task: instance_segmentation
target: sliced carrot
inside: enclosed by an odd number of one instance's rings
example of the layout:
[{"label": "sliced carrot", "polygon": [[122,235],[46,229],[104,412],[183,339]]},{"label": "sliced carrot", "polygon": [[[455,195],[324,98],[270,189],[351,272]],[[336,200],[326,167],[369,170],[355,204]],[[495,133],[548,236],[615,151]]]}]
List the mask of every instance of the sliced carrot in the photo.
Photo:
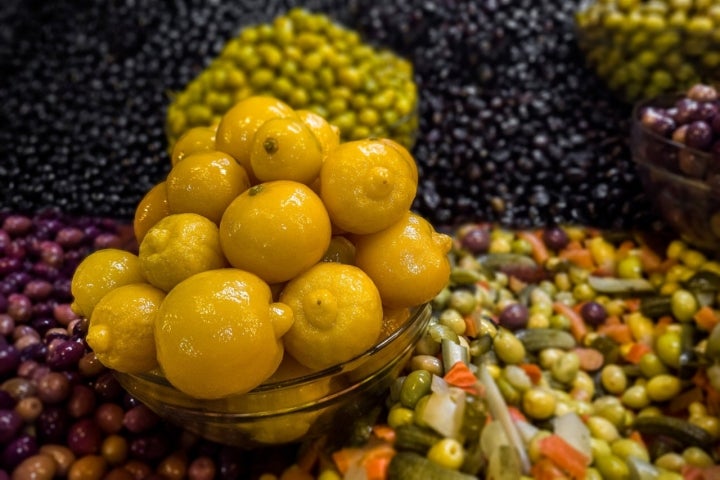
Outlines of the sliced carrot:
[{"label": "sliced carrot", "polygon": [[635,242],[631,240],[624,240],[617,246],[616,253],[616,257],[619,261],[623,259],[629,255],[630,251],[634,250],[637,246]]},{"label": "sliced carrot", "polygon": [[644,355],[652,352],[652,348],[644,343],[638,342],[633,342],[629,349],[624,357],[627,362],[634,364],[638,364]]},{"label": "sliced carrot", "polygon": [[521,239],[526,241],[530,244],[532,257],[540,265],[544,265],[550,257],[549,251],[543,240],[539,231],[531,231],[525,230],[516,232],[516,235]]},{"label": "sliced carrot", "polygon": [[518,408],[514,406],[510,405],[508,405],[508,411],[512,420],[515,421],[522,421],[527,422],[527,418],[522,411]]},{"label": "sliced carrot", "polygon": [[681,468],[681,475],[684,480],[716,480],[720,479],[720,466],[717,465],[704,467],[686,465]]},{"label": "sliced carrot", "polygon": [[707,332],[712,331],[715,326],[720,322],[720,318],[717,313],[713,308],[708,305],[703,305],[705,306],[700,307],[693,317],[698,328]]},{"label": "sliced carrot", "polygon": [[597,267],[590,251],[585,248],[566,249],[559,252],[558,257],[586,270],[591,271]]},{"label": "sliced carrot", "polygon": [[657,319],[655,323],[655,335],[658,336],[664,333],[670,325],[676,322],[673,317],[669,315],[664,315]]},{"label": "sliced carrot", "polygon": [[530,379],[532,383],[537,385],[541,380],[543,376],[542,369],[538,365],[534,364],[525,363],[519,365],[523,369]]},{"label": "sliced carrot", "polygon": [[478,333],[477,325],[473,316],[471,315],[465,315],[464,320],[466,327],[465,331],[465,335],[471,338],[476,338]]},{"label": "sliced carrot", "polygon": [[661,272],[662,267],[663,263],[661,256],[646,244],[641,244],[639,250],[638,257],[642,266],[643,271],[650,273]]},{"label": "sliced carrot", "polygon": [[533,464],[530,471],[531,476],[535,480],[568,480],[568,478],[550,459],[542,458]]},{"label": "sliced carrot", "polygon": [[585,248],[582,243],[582,242],[576,239],[571,239],[566,245],[564,249],[557,253],[561,255],[563,251],[570,250],[574,250],[583,249]]},{"label": "sliced carrot", "polygon": [[344,475],[350,468],[354,464],[358,463],[364,455],[364,449],[357,447],[346,447],[335,451],[331,455],[334,463],[339,472]]},{"label": "sliced carrot", "polygon": [[578,311],[575,310],[569,306],[561,302],[553,302],[553,309],[555,312],[564,316],[570,321],[570,330],[574,338],[580,343],[584,338],[588,332],[588,328]]},{"label": "sliced carrot", "polygon": [[388,472],[389,464],[396,452],[393,448],[388,445],[380,445],[369,450],[363,459],[362,464],[365,471],[367,480],[386,480],[388,477]]},{"label": "sliced carrot", "polygon": [[641,445],[645,446],[645,441],[642,435],[639,431],[635,430],[632,430],[628,435],[629,439],[636,442]]},{"label": "sliced carrot", "polygon": [[610,324],[602,325],[597,328],[597,332],[600,334],[605,335],[621,345],[633,343],[633,339],[632,332],[627,324],[619,323],[621,324]]},{"label": "sliced carrot", "polygon": [[639,298],[629,298],[624,301],[626,307],[629,312],[635,312],[639,310],[641,305],[641,299]]},{"label": "sliced carrot", "polygon": [[473,395],[479,395],[479,391],[477,387],[478,383],[478,379],[468,366],[468,365],[461,361],[457,361],[444,376],[443,379],[450,385],[460,388]]},{"label": "sliced carrot", "polygon": [[555,434],[551,434],[541,439],[538,443],[539,451],[541,455],[549,459],[562,470],[566,472],[572,478],[578,480],[585,479],[588,465],[591,459],[571,445],[561,437]]},{"label": "sliced carrot", "polygon": [[580,361],[580,369],[586,372],[593,372],[598,370],[604,365],[604,358],[602,353],[598,350],[594,348],[578,347],[572,350],[577,354]]},{"label": "sliced carrot", "polygon": [[375,437],[391,444],[395,442],[396,436],[396,432],[393,428],[388,425],[384,424],[376,424],[372,427],[372,431]]}]

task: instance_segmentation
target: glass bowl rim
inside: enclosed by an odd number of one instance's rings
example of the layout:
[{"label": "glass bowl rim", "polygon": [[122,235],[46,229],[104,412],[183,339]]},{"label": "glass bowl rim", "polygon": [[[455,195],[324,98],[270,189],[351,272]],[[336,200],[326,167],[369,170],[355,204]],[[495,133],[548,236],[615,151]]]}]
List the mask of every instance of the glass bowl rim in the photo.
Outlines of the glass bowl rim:
[{"label": "glass bowl rim", "polygon": [[[389,335],[368,349],[345,362],[297,377],[261,384],[245,394],[261,394],[283,390],[304,385],[341,372],[348,368],[369,358],[386,348],[414,326],[425,314],[430,315],[430,302],[410,308],[410,314],[406,321]],[[173,385],[163,376],[157,373],[140,373],[132,376],[147,382],[175,389]]]}]

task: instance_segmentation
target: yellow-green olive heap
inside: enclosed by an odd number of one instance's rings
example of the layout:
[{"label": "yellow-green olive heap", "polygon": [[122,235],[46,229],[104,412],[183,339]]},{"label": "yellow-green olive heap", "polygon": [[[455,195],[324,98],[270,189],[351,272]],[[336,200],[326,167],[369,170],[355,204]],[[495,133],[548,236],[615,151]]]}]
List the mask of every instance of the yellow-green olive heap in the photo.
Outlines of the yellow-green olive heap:
[{"label": "yellow-green olive heap", "polygon": [[312,13],[296,7],[285,15],[276,17],[271,23],[248,26],[226,44],[220,55],[183,90],[175,95],[168,109],[166,130],[171,144],[188,129],[195,126],[212,124],[235,103],[251,95],[267,94],[283,100],[296,109],[308,109],[324,117],[340,129],[343,139],[350,140],[376,136],[393,138],[408,147],[412,146],[417,120],[416,112],[417,92],[411,63],[390,51],[377,49],[363,42],[358,33],[333,22],[325,15]]},{"label": "yellow-green olive heap", "polygon": [[701,1],[679,0],[604,0],[592,2],[576,15],[580,46],[586,53],[589,64],[606,80],[609,86],[628,101],[652,97],[663,93],[682,90],[697,82],[710,82],[720,80],[720,3],[710,0]]}]

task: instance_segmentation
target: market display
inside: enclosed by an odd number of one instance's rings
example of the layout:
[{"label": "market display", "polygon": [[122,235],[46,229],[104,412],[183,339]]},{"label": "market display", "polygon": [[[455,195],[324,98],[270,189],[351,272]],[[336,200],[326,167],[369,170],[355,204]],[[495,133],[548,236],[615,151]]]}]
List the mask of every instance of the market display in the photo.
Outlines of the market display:
[{"label": "market display", "polygon": [[[716,256],[715,161],[720,143],[715,26],[720,11],[714,1],[490,2],[378,2],[355,0],[348,3],[206,2],[85,4],[28,5],[14,1],[0,7],[0,19],[9,19],[0,64],[10,74],[0,81],[0,179],[4,184],[0,223],[0,479],[248,479],[269,480],[521,479],[700,480],[720,478],[720,265]],[[628,102],[665,91],[675,94],[635,106]]]}]

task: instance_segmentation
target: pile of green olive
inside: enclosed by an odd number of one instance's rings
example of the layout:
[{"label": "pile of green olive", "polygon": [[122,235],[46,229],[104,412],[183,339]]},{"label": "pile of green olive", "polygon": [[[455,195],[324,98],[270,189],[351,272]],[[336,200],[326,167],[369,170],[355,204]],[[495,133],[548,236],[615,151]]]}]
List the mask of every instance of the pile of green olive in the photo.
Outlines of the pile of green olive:
[{"label": "pile of green olive", "polygon": [[417,126],[417,88],[414,82],[412,64],[388,50],[381,50],[364,43],[357,32],[343,27],[322,14],[314,14],[300,8],[294,8],[284,15],[276,17],[271,23],[248,26],[226,44],[217,58],[180,92],[174,94],[167,113],[166,130],[170,145],[191,127],[213,125],[235,103],[252,95],[269,95],[284,101],[295,109],[308,109],[320,115],[339,128],[343,140],[354,140],[373,136],[391,138],[411,148]]},{"label": "pile of green olive", "polygon": [[628,102],[685,89],[694,83],[720,81],[720,4],[712,0],[672,0],[668,1],[652,0],[595,0],[584,5],[576,15],[579,42],[591,67],[606,81],[608,86]]}]

